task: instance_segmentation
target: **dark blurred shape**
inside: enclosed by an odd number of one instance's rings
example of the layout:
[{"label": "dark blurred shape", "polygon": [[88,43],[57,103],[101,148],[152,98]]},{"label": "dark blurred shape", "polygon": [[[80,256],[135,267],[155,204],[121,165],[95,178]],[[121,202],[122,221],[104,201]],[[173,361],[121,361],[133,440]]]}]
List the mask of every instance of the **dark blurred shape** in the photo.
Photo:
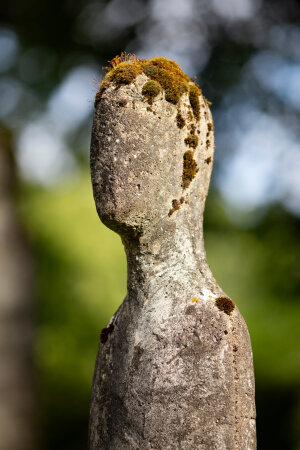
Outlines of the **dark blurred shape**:
[{"label": "dark blurred shape", "polygon": [[32,450],[36,448],[35,409],[35,398],[33,384],[32,352],[33,348],[33,306],[32,267],[31,260],[25,240],[19,225],[14,203],[14,192],[16,185],[15,169],[9,130],[0,127],[0,448],[4,450]]},{"label": "dark blurred shape", "polygon": [[[289,449],[293,450],[298,448],[295,430],[294,417],[297,413],[297,404],[299,400],[298,395],[298,390],[295,386],[289,388],[278,385],[268,386],[256,388],[257,406],[259,413],[257,416],[257,439],[259,444],[258,448],[262,449]],[[291,429],[294,431],[291,434]]]}]

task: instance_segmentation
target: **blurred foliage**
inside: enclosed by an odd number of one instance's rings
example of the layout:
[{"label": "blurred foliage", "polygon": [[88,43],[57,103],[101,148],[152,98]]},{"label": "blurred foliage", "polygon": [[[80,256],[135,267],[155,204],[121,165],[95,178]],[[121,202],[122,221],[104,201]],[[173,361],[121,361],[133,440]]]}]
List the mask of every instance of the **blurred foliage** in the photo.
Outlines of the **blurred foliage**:
[{"label": "blurred foliage", "polygon": [[[36,345],[36,362],[38,374],[42,417],[41,422],[43,449],[85,449],[89,398],[99,331],[108,321],[126,294],[126,261],[120,238],[101,224],[97,216],[93,201],[89,174],[85,171],[75,182],[66,183],[51,189],[38,189],[28,185],[19,198],[20,212],[25,222],[36,262],[38,321]],[[300,366],[298,335],[300,306],[299,301],[299,239],[298,234],[299,220],[286,214],[280,207],[272,208],[255,228],[239,228],[232,225],[217,194],[213,191],[209,195],[205,219],[205,235],[208,259],[212,270],[221,285],[237,304],[248,324],[253,346],[257,391],[258,429],[260,449],[297,449],[300,443],[296,433],[300,425],[299,416],[300,392],[299,388]],[[274,422],[280,424],[274,433]]]}]

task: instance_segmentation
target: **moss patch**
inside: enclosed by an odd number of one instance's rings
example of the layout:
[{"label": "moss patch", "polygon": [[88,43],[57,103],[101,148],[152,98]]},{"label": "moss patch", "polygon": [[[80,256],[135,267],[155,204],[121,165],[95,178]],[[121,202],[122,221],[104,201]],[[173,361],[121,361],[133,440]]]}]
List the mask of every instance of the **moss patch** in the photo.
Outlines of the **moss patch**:
[{"label": "moss patch", "polygon": [[185,190],[188,187],[195,176],[197,172],[197,162],[194,160],[193,155],[194,157],[193,151],[189,150],[184,153],[183,160],[183,169],[182,182],[182,186]]},{"label": "moss patch", "polygon": [[201,90],[197,84],[190,86],[189,91],[189,98],[191,106],[192,106],[193,114],[196,120],[199,120],[200,116],[200,106],[199,97],[201,94]]},{"label": "moss patch", "polygon": [[188,136],[184,139],[185,144],[190,147],[195,149],[198,146],[199,140],[197,135],[192,134]]},{"label": "moss patch", "polygon": [[153,103],[154,98],[158,95],[161,89],[160,84],[157,82],[152,80],[145,83],[142,89],[142,93],[146,98],[147,99],[149,104],[152,105]]},{"label": "moss patch", "polygon": [[180,209],[181,203],[182,205],[184,201],[184,197],[181,197],[179,201],[176,199],[172,200],[172,207],[169,212],[168,215],[171,216],[175,211]]},{"label": "moss patch", "polygon": [[143,69],[142,65],[135,62],[122,62],[116,66],[117,67],[112,68],[110,72],[108,72],[105,78],[106,82],[108,81],[112,81],[119,85],[124,85],[132,83],[140,73],[142,73]]},{"label": "moss patch", "polygon": [[120,57],[116,57],[110,62],[111,66],[100,86],[100,90],[97,96],[97,103],[108,83],[112,82],[118,86],[132,83],[140,73],[144,73],[149,78],[159,84],[165,93],[165,99],[169,102],[175,105],[179,102],[180,97],[188,91],[191,104],[195,117],[199,117],[199,96],[201,91],[197,85],[192,84],[194,81],[185,74],[176,62],[166,58],[160,57],[155,57],[149,60],[138,60],[135,56],[123,53]]},{"label": "moss patch", "polygon": [[235,305],[233,301],[230,298],[226,297],[218,297],[215,301],[216,306],[222,311],[229,315],[231,314],[235,307]]},{"label": "moss patch", "polygon": [[176,118],[176,120],[178,128],[182,129],[185,125],[185,121],[181,113],[179,112],[178,111]]},{"label": "moss patch", "polygon": [[162,87],[165,91],[165,98],[169,103],[177,104],[182,94],[188,91],[189,87],[190,78],[185,74],[177,63],[173,61],[166,58],[159,57],[155,57],[143,63],[144,73],[150,78],[158,82]]}]

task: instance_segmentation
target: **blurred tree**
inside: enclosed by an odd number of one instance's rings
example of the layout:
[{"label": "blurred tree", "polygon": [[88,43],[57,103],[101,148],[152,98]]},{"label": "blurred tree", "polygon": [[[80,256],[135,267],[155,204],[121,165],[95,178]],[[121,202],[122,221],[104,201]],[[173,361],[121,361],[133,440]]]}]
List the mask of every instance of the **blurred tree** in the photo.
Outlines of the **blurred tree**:
[{"label": "blurred tree", "polygon": [[33,333],[34,313],[32,275],[32,261],[16,214],[14,197],[15,183],[15,168],[11,146],[11,138],[8,130],[0,126],[0,285],[0,362],[1,366],[0,375],[0,447],[4,450],[32,450],[36,448],[37,438],[37,432],[35,420],[35,400],[33,366]]}]

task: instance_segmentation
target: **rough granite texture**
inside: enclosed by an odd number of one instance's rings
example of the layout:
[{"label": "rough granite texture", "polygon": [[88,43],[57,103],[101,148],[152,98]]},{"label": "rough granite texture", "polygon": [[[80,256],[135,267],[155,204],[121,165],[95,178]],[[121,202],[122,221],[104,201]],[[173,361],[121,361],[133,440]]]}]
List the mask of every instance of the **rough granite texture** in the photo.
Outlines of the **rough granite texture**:
[{"label": "rough granite texture", "polygon": [[[143,73],[130,85],[117,87],[112,83],[104,92],[95,110],[91,147],[91,168],[94,196],[98,213],[104,224],[120,234],[126,251],[128,263],[128,290],[126,298],[110,322],[99,347],[94,376],[90,412],[89,449],[160,449],[251,450],[256,449],[254,381],[251,345],[247,327],[237,307],[229,315],[217,308],[215,299],[226,296],[215,280],[206,261],[203,237],[203,212],[211,175],[214,145],[212,118],[206,100],[200,96],[200,117],[198,121],[192,116],[187,93],[182,96],[179,107],[186,125],[181,129],[177,126],[176,118],[178,107],[166,101],[162,91],[155,99],[151,108],[141,92],[147,78]],[[183,155],[189,149],[184,141],[193,129],[200,142],[193,154],[199,170],[187,189],[182,187]],[[179,208],[170,213],[174,200],[179,200]]]}]

